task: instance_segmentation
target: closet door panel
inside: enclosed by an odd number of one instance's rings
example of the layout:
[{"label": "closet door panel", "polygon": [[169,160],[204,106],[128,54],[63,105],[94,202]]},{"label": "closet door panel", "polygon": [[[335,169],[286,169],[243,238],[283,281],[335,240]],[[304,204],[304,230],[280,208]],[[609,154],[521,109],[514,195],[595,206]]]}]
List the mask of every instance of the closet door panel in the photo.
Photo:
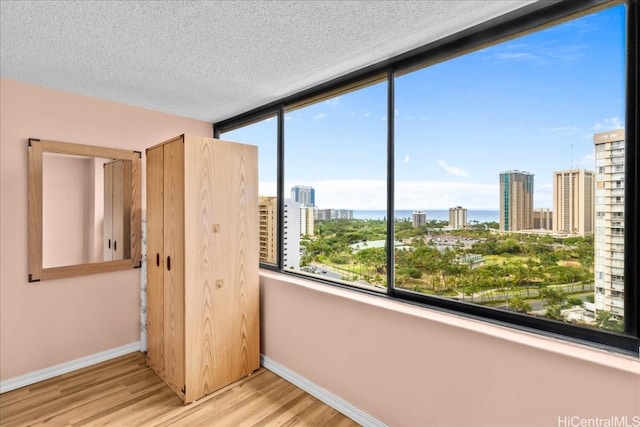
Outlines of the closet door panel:
[{"label": "closet door panel", "polygon": [[259,367],[258,271],[259,259],[258,241],[257,172],[257,147],[223,141],[216,141],[213,157],[215,163],[213,168],[214,184],[212,193],[213,204],[216,208],[214,222],[220,225],[220,232],[213,235],[213,256],[216,261],[215,281],[223,281],[224,286],[215,288],[212,311],[215,342],[214,349],[214,359],[218,368],[216,372],[216,386],[223,386],[249,374]]},{"label": "closet door panel", "polygon": [[186,269],[185,273],[186,295],[185,339],[188,344],[188,355],[186,367],[187,403],[219,388],[216,371],[223,366],[214,358],[216,350],[215,320],[213,310],[216,293],[230,284],[216,282],[218,263],[213,254],[215,236],[220,232],[218,223],[216,223],[214,197],[215,192],[213,162],[213,145],[209,138],[189,137],[185,140],[185,205],[186,209],[185,234],[185,257]]},{"label": "closet door panel", "polygon": [[124,173],[124,161],[113,161],[112,187],[113,191],[112,198],[112,240],[111,244],[112,252],[112,259],[116,260],[120,259],[124,259],[123,252],[126,246],[123,244],[124,230],[124,205],[123,201],[124,191],[123,185]]},{"label": "closet door panel", "polygon": [[118,177],[114,177],[114,185],[117,185],[121,195],[119,199],[121,202],[120,212],[118,216],[119,226],[121,236],[118,241],[117,246],[117,251],[121,259],[126,259],[132,257],[131,244],[132,210],[132,190],[130,186],[132,182],[132,166],[122,161],[121,164],[121,172]]},{"label": "closet door panel", "polygon": [[185,384],[184,372],[185,366],[184,309],[184,157],[184,145],[181,139],[164,145],[164,259],[165,263],[164,276],[164,355],[165,373],[168,383],[175,390],[181,390]]},{"label": "closet door panel", "polygon": [[104,198],[103,235],[103,261],[111,261],[113,258],[112,252],[113,220],[113,211],[112,207],[113,199],[113,163],[105,163],[103,167],[104,191]]},{"label": "closet door panel", "polygon": [[146,170],[147,190],[147,225],[147,283],[146,287],[147,297],[147,363],[157,372],[164,372],[164,367],[164,254],[163,245],[164,238],[163,223],[164,219],[163,208],[164,204],[163,199],[164,163],[162,146],[147,151],[147,166]]}]

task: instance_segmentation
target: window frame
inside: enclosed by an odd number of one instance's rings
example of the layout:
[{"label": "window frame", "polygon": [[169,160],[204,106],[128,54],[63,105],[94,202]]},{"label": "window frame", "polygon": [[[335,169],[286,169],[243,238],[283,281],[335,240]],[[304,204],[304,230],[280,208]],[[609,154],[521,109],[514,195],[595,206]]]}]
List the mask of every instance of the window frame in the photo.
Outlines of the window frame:
[{"label": "window frame", "polygon": [[[279,234],[277,265],[261,263],[260,267],[331,285],[470,317],[480,320],[587,344],[637,356],[640,349],[640,296],[638,268],[636,262],[640,245],[640,230],[637,225],[636,215],[640,210],[639,160],[638,140],[639,88],[638,31],[639,21],[638,0],[587,0],[579,2],[565,0],[553,3],[537,2],[398,56],[353,72],[263,106],[213,124],[214,136],[258,121],[267,116],[276,116],[278,125],[277,136],[278,163],[277,167],[278,225]],[[394,77],[505,41],[547,28],[619,4],[626,4],[626,75],[625,152],[625,214],[624,221],[625,257],[624,334],[579,327],[566,323],[489,308],[465,302],[417,294],[394,287],[393,267],[387,269],[387,293],[383,294],[317,277],[303,275],[283,269],[283,216],[279,213],[284,212],[284,115],[286,111],[333,97],[338,93],[347,92],[381,79],[387,82],[387,212],[394,212]],[[394,238],[394,221],[387,221],[387,240]],[[387,251],[387,265],[394,266],[394,251]]]}]

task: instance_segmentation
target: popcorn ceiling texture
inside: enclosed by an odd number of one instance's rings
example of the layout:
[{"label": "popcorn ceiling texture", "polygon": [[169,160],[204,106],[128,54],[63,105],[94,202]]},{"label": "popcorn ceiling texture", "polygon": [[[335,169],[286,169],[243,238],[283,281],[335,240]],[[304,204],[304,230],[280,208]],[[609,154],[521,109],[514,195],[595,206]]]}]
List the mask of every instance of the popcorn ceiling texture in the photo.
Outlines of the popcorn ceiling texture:
[{"label": "popcorn ceiling texture", "polygon": [[34,2],[2,1],[0,5],[1,77],[212,122],[227,118],[363,67],[397,55],[529,4],[533,0],[333,1],[159,1],[38,1]]}]

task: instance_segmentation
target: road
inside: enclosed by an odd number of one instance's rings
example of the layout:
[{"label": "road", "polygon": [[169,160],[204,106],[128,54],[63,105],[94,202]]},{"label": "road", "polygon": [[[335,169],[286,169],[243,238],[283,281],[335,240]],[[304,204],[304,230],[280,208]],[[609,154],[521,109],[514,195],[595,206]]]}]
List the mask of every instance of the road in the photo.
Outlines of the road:
[{"label": "road", "polygon": [[338,272],[332,270],[327,266],[323,264],[310,264],[308,270],[303,270],[317,275],[336,279],[340,279],[344,276]]}]

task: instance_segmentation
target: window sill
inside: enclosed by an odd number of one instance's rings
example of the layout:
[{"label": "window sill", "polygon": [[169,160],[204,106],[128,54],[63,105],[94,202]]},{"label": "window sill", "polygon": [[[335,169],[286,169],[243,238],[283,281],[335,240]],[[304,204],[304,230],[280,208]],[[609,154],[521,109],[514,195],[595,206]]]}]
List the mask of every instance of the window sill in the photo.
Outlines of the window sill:
[{"label": "window sill", "polygon": [[332,296],[336,298],[350,300],[383,310],[391,311],[460,329],[488,336],[540,351],[552,353],[564,357],[583,361],[633,374],[640,375],[640,358],[618,353],[604,349],[526,331],[472,318],[461,314],[454,314],[436,309],[419,306],[406,302],[361,292],[356,289],[349,289],[337,286],[327,285],[303,278],[264,269],[260,269],[261,280],[266,279],[281,282],[285,284],[304,288],[310,291]]}]

